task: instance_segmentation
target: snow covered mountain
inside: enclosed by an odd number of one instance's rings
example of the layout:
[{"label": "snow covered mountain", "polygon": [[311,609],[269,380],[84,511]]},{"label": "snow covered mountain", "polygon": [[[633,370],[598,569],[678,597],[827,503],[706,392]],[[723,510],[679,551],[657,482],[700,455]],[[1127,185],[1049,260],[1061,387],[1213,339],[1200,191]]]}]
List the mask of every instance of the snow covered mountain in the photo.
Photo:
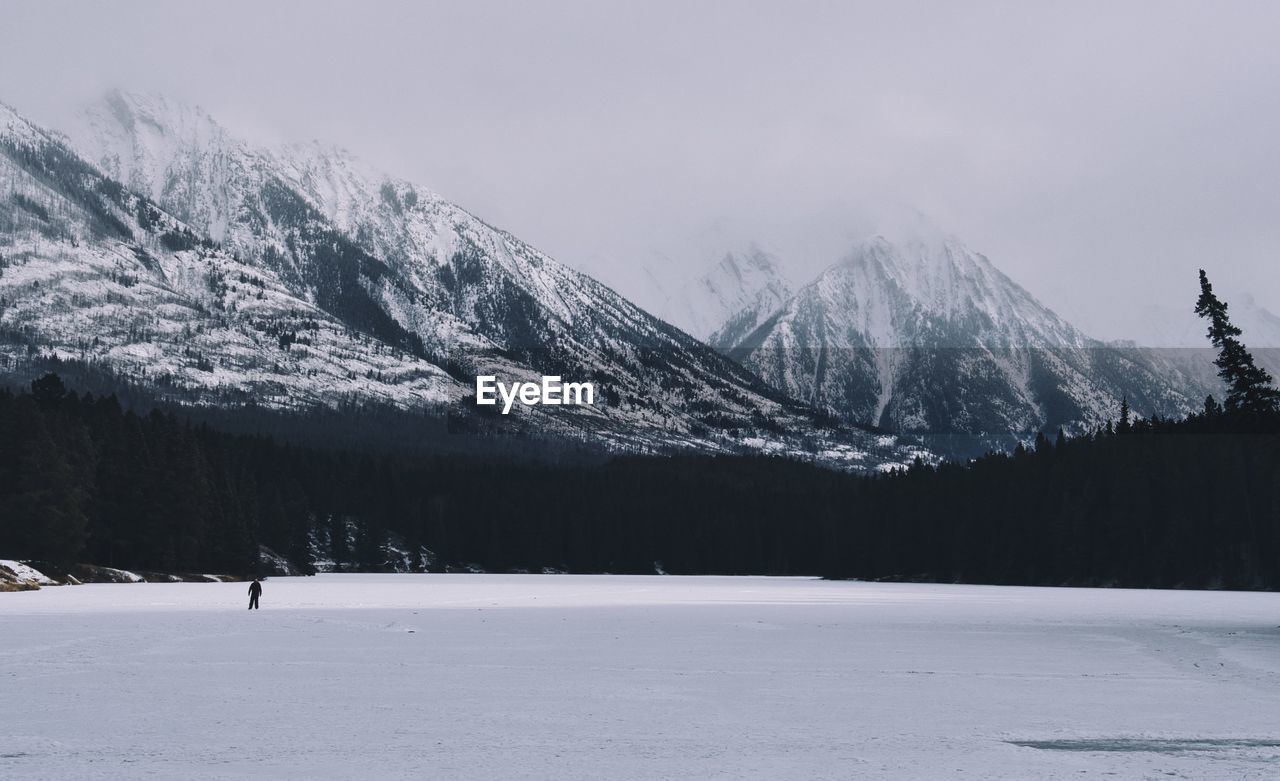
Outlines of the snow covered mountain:
[{"label": "snow covered mountain", "polygon": [[[1120,327],[1125,339],[1141,346],[1157,348],[1186,348],[1199,349],[1208,346],[1206,321],[1194,314],[1191,306],[1173,307],[1152,304],[1132,307],[1126,311]],[[1227,292],[1222,296],[1228,304],[1230,319],[1243,330],[1242,340],[1252,349],[1272,350],[1280,347],[1280,317],[1259,304],[1252,295],[1246,292]]]},{"label": "snow covered mountain", "polygon": [[13,368],[29,354],[38,352],[103,364],[124,377],[162,388],[181,399],[199,396],[208,401],[242,401],[251,397],[263,404],[281,406],[331,405],[356,397],[403,406],[443,403],[463,390],[445,371],[398,348],[382,345],[290,288],[281,274],[233,255],[148,199],[129,191],[77,156],[60,137],[30,123],[0,103],[0,210],[0,368]]},{"label": "snow covered mountain", "polygon": [[0,202],[0,333],[9,366],[36,352],[95,362],[184,399],[206,404],[247,399],[275,407],[377,400],[411,410],[425,405],[466,404],[477,373],[518,380],[549,374],[598,383],[601,398],[594,407],[519,410],[510,425],[642,449],[678,447],[812,454],[858,468],[907,461],[917,452],[865,431],[819,425],[812,411],[769,388],[741,366],[631,304],[616,293],[422,188],[373,171],[342,151],[316,144],[261,150],[235,138],[204,112],[157,98],[112,92],[74,132],[75,145],[24,120],[7,106],[0,111],[0,178],[8,194]]},{"label": "snow covered mountain", "polygon": [[777,258],[754,243],[748,243],[744,248],[725,252],[714,260],[700,276],[681,285],[671,294],[662,310],[667,319],[696,337],[714,345],[734,342],[739,337],[753,330],[761,321],[779,308],[791,296],[791,286],[782,272]]},{"label": "snow covered mountain", "polygon": [[689,303],[690,309],[706,313],[704,323],[694,334],[714,345],[733,343],[754,329],[781,306],[791,296],[791,287],[781,272],[776,258],[752,243],[742,253],[727,252],[715,265],[713,269],[698,280],[694,300]]},{"label": "snow covered mountain", "polygon": [[728,346],[729,352],[780,389],[850,420],[928,435],[936,446],[951,452],[970,452],[1011,442],[1059,426],[1077,430],[1115,417],[1123,395],[1140,414],[1184,412],[1202,398],[1203,379],[1186,375],[1174,365],[1149,352],[1111,346],[1091,340],[1045,307],[988,261],[950,236],[923,234],[892,242],[881,237],[865,242],[802,289],[757,328]]},{"label": "snow covered mountain", "polygon": [[[777,310],[790,296],[792,287],[777,257],[751,240],[734,249],[707,251],[694,245],[655,254],[653,263],[614,264],[611,269],[613,281],[646,310],[697,338],[718,347],[721,338],[733,342],[734,336],[753,330],[763,318]],[[699,263],[696,259],[710,257],[709,261]]]}]

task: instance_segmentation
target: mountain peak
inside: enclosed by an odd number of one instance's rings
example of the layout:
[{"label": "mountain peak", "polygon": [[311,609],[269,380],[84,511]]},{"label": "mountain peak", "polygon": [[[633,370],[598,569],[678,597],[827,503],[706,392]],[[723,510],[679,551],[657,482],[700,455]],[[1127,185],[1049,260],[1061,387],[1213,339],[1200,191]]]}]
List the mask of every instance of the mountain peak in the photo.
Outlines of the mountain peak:
[{"label": "mountain peak", "polygon": [[769,315],[790,295],[790,286],[785,278],[777,257],[753,240],[713,255],[700,275],[677,284],[675,292],[667,295],[667,303],[662,315],[691,334],[712,344],[720,344],[723,339],[732,340],[739,331],[753,329],[760,319]]},{"label": "mountain peak", "polygon": [[84,109],[84,116],[91,122],[105,120],[107,115],[124,129],[137,136],[154,135],[176,137],[190,142],[207,143],[213,139],[228,140],[228,133],[211,115],[198,105],[172,100],[162,94],[134,92],[114,88],[105,91],[100,100]]},{"label": "mountain peak", "polygon": [[873,345],[889,347],[911,342],[911,338],[899,330],[913,319],[899,316],[888,320],[878,316],[890,311],[910,311],[949,323],[967,322],[1010,344],[1043,344],[1085,346],[1086,337],[1034,298],[981,254],[973,251],[955,237],[941,233],[927,234],[915,233],[894,242],[879,234],[855,246],[843,259],[827,269],[812,285],[834,306],[865,317],[860,328]]},{"label": "mountain peak", "polygon": [[1156,358],[1136,351],[1119,352],[1089,338],[1048,309],[981,255],[946,233],[914,229],[893,240],[881,233],[863,241],[798,292],[758,328],[723,346],[778,389],[851,420],[939,437],[932,441],[943,449],[968,454],[1058,425],[1080,430],[1113,416],[1123,394],[1142,409],[1168,414],[1186,406],[1186,398],[1154,369]]},{"label": "mountain peak", "polygon": [[[432,193],[375,171],[341,148],[315,143],[263,150],[237,138],[201,109],[158,97],[115,91],[86,113],[79,140],[97,169],[72,155],[0,155],[0,163],[21,170],[32,193],[14,207],[25,231],[24,276],[5,272],[0,287],[12,303],[0,317],[25,324],[34,343],[63,355],[78,347],[88,359],[141,374],[154,365],[165,382],[194,398],[220,398],[221,389],[262,398],[268,405],[378,400],[409,408],[457,400],[479,374],[525,381],[552,374],[598,385],[598,404],[583,408],[527,411],[510,419],[511,427],[649,451],[688,448],[724,452],[747,450],[804,455],[862,470],[907,462],[920,451],[851,427],[832,425],[798,402],[772,390],[739,364],[643,311],[613,291]],[[757,249],[729,261],[725,270],[736,283],[773,267]],[[50,212],[42,206],[60,197],[57,187],[68,188],[76,208]],[[57,231],[38,232],[47,220],[58,220]],[[40,286],[18,284],[38,271]],[[86,346],[83,334],[101,337]]]}]

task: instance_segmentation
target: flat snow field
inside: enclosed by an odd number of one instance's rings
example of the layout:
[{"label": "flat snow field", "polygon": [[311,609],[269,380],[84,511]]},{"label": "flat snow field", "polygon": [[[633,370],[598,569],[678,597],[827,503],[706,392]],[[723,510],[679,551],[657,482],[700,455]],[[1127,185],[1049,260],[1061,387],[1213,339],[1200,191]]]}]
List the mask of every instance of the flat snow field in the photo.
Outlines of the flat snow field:
[{"label": "flat snow field", "polygon": [[246,584],[135,584],[62,587],[0,595],[0,779],[118,778],[841,779],[1280,778],[1280,594],[1093,590],[828,582],[805,579],[702,577],[420,575],[325,575],[266,580],[261,611],[247,612]]}]

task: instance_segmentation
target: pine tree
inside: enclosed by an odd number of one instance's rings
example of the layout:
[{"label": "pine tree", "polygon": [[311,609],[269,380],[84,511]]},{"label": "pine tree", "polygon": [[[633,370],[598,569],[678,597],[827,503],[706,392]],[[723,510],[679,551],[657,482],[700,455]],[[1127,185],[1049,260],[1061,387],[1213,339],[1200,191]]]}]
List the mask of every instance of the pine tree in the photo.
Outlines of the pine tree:
[{"label": "pine tree", "polygon": [[56,373],[48,373],[31,383],[31,396],[43,407],[53,407],[60,403],[67,395],[64,383]]},{"label": "pine tree", "polygon": [[1243,332],[1229,321],[1228,305],[1217,298],[1204,270],[1199,271],[1201,293],[1195,308],[1196,314],[1210,321],[1207,336],[1220,353],[1215,360],[1219,375],[1226,383],[1228,389],[1225,406],[1228,411],[1236,411],[1248,414],[1273,414],[1280,410],[1280,392],[1272,386],[1273,378],[1266,370],[1255,365],[1253,357],[1238,338]]},{"label": "pine tree", "polygon": [[1208,395],[1205,400],[1203,411],[1204,417],[1208,420],[1216,419],[1222,412],[1222,407],[1212,395]]},{"label": "pine tree", "polygon": [[1131,409],[1127,400],[1127,394],[1122,399],[1119,422],[1116,427],[1116,433],[1124,434],[1132,431]]}]

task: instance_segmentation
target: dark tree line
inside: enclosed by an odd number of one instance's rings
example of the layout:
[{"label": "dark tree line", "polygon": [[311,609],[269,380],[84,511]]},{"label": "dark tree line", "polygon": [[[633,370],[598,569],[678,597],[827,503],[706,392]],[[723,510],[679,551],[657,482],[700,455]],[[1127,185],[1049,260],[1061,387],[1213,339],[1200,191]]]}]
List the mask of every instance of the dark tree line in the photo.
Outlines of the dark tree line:
[{"label": "dark tree line", "polygon": [[491,571],[558,569],[577,572],[779,574],[1020,584],[1280,588],[1280,414],[1269,379],[1248,357],[1207,283],[1201,306],[1220,336],[1227,403],[1207,398],[1203,411],[1178,421],[1136,418],[1124,403],[1115,422],[1079,438],[1040,436],[1034,445],[960,464],[924,465],[877,477],[858,477],[792,461],[759,457],[668,457],[582,458],[560,463],[465,453],[389,452],[336,435],[343,417],[299,419],[292,431],[311,430],[307,446],[285,444],[266,436],[235,434],[159,412],[141,415],[121,408],[115,397],[69,394],[55,374],[32,383],[29,393],[0,393],[0,556],[69,563],[79,561],[143,570],[252,573],[262,544],[305,568],[314,552],[362,570],[386,567],[385,542],[393,533],[413,550],[422,544],[437,554],[436,566],[473,564]]},{"label": "dark tree line", "polygon": [[362,569],[379,569],[386,560],[380,546],[390,532],[437,552],[441,563],[475,564],[491,571],[562,569],[577,572],[654,572],[656,562],[671,573],[758,573],[999,583],[1280,588],[1280,419],[1223,410],[1215,404],[1185,421],[1128,420],[1084,438],[1048,440],[966,464],[918,465],[897,474],[865,479],[791,461],[738,457],[625,458],[569,466],[468,457],[406,457],[343,449],[296,448],[264,437],[225,434],[166,415],[125,412],[114,399],[71,395],[51,376],[34,384],[32,393],[0,395],[0,555],[173,572],[252,572],[260,543],[304,566],[309,562],[308,535],[320,529],[335,547],[319,551]]}]

